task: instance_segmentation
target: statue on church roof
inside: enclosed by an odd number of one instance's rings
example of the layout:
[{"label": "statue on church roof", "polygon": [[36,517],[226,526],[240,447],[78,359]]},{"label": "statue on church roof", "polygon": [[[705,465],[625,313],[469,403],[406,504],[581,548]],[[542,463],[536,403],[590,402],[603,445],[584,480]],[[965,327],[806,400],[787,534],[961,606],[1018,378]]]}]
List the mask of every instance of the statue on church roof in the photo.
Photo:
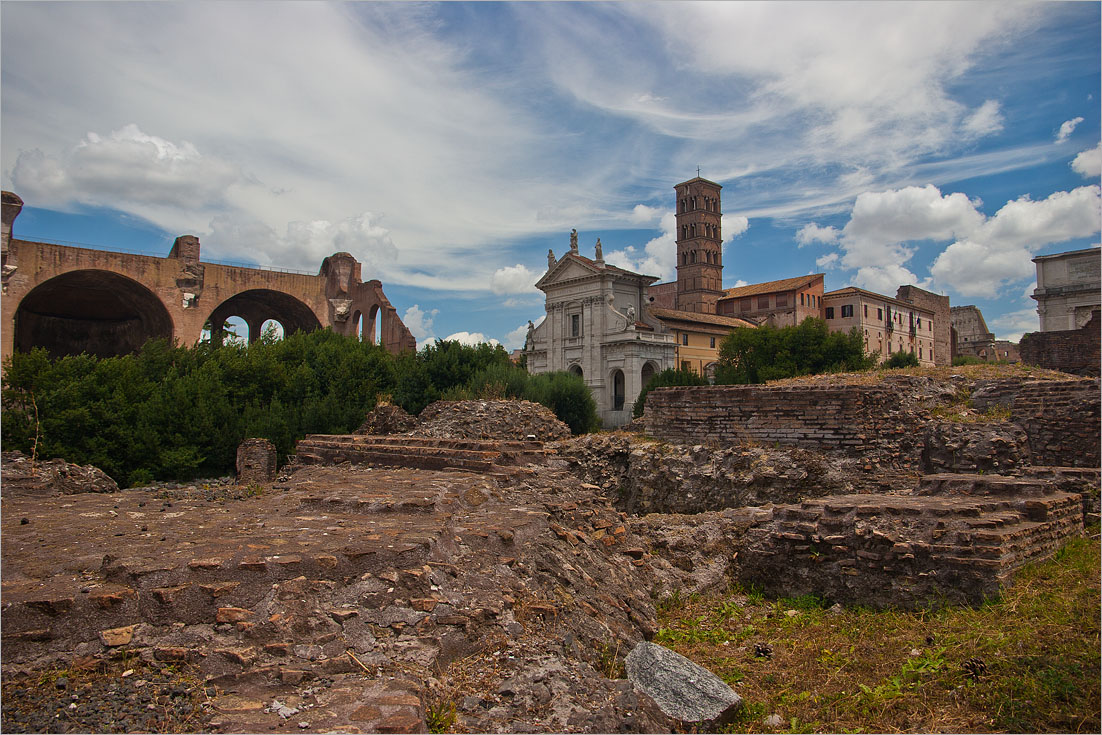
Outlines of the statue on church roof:
[{"label": "statue on church roof", "polygon": [[578,252],[578,247],[577,230],[572,228],[570,239],[570,252],[577,254]]},{"label": "statue on church roof", "polygon": [[557,261],[553,251],[554,250],[549,248],[547,257],[548,261],[548,269],[551,269],[555,265]]},{"label": "statue on church roof", "polygon": [[596,243],[595,250],[595,261],[603,261],[603,251],[601,241],[598,236]]}]

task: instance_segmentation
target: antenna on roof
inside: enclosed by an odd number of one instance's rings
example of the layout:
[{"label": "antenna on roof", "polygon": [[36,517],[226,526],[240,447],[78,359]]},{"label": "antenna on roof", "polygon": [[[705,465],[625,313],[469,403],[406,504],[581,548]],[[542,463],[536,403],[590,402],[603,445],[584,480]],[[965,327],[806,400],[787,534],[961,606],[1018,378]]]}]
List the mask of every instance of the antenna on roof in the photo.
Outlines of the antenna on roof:
[{"label": "antenna on roof", "polygon": [[701,176],[700,175],[700,168],[698,165],[697,170],[697,177]]}]

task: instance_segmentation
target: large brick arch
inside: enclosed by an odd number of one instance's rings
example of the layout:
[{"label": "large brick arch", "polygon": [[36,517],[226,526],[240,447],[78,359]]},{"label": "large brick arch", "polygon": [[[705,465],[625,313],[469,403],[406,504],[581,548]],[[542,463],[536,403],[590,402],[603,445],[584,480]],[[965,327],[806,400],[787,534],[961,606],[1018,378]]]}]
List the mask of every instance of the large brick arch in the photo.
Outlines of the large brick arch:
[{"label": "large brick arch", "polygon": [[20,300],[14,316],[13,333],[14,349],[25,352],[35,347],[44,347],[53,357],[84,352],[102,357],[110,357],[134,352],[150,339],[172,338],[174,325],[166,307],[154,293],[137,281],[112,271],[88,269],[67,271],[46,280],[34,287]]},{"label": "large brick arch", "polygon": [[321,327],[320,321],[308,305],[295,297],[286,293],[267,289],[249,289],[230,297],[217,306],[211,313],[209,318],[212,340],[221,343],[224,323],[228,317],[237,316],[245,320],[249,327],[249,341],[253,342],[260,337],[262,325],[269,319],[275,320],[281,324],[285,334],[301,331],[312,331]]},{"label": "large brick arch", "polygon": [[[397,315],[377,280],[361,281],[361,265],[350,253],[337,253],[325,259],[317,275],[201,262],[198,237],[179,236],[167,257],[139,255],[12,238],[12,226],[22,207],[22,199],[10,192],[3,192],[2,255],[0,357],[5,358],[28,345],[50,343],[58,353],[101,350],[100,341],[111,351],[138,349],[141,336],[167,336],[189,345],[198,341],[208,320],[220,327],[227,316],[238,315],[250,322],[250,334],[258,335],[265,319],[277,319],[287,331],[327,328],[349,337],[356,332],[352,313],[376,314],[381,321],[382,345],[394,353],[416,349],[416,340]],[[60,313],[50,311],[67,298],[65,286],[75,287],[79,295]]]}]

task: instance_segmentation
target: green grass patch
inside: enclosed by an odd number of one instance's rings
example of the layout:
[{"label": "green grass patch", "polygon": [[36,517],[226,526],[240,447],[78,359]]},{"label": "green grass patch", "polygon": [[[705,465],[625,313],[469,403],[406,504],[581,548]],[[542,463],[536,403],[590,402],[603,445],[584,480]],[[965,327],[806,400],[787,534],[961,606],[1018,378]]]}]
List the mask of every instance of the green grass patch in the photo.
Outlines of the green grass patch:
[{"label": "green grass patch", "polygon": [[[826,602],[812,596],[770,599],[737,588],[723,595],[685,600],[660,612],[658,641],[691,658],[732,684],[748,706],[724,732],[759,732],[768,729],[762,719],[776,713],[785,723],[774,731],[831,732],[1102,732],[1100,677],[1100,624],[1102,591],[1098,529],[1094,527],[1089,538],[1073,540],[1050,560],[1024,568],[999,596],[975,607],[950,606],[914,612],[849,608],[837,614],[825,609]],[[754,656],[758,643],[770,645],[772,657]]]}]

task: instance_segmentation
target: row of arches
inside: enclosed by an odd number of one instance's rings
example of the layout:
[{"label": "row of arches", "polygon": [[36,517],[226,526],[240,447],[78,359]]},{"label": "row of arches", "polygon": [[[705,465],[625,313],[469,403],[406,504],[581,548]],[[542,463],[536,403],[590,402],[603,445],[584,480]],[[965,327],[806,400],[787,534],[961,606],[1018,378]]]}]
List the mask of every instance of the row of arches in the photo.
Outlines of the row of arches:
[{"label": "row of arches", "polygon": [[[86,352],[104,358],[136,352],[149,339],[173,338],[175,326],[167,307],[153,291],[131,278],[110,271],[80,270],[61,274],[36,286],[20,302],[15,314],[13,328],[13,348],[25,352],[41,346],[55,357]],[[219,304],[210,314],[199,338],[221,344],[228,340],[251,344],[265,335],[275,339],[299,331],[310,331],[321,328],[321,323],[309,306],[293,296],[276,290],[252,289],[237,294]],[[381,344],[382,324],[378,305],[373,305],[366,319],[359,310],[354,315],[355,334],[361,339]]]},{"label": "row of arches", "polygon": [[691,238],[701,236],[713,239],[721,239],[720,234],[720,225],[705,222],[703,223],[690,223],[681,225],[681,239]]},{"label": "row of arches", "polygon": [[719,212],[720,200],[717,198],[702,196],[689,196],[678,199],[678,209],[679,213],[683,213],[700,209],[713,212]]},{"label": "row of arches", "polygon": [[681,265],[694,264],[698,262],[716,265],[720,265],[720,258],[719,253],[706,250],[697,251],[696,249],[691,251],[685,251],[681,253]]}]

